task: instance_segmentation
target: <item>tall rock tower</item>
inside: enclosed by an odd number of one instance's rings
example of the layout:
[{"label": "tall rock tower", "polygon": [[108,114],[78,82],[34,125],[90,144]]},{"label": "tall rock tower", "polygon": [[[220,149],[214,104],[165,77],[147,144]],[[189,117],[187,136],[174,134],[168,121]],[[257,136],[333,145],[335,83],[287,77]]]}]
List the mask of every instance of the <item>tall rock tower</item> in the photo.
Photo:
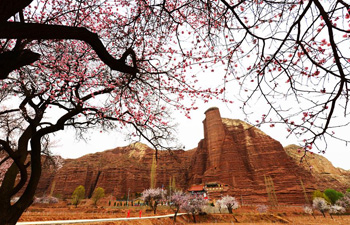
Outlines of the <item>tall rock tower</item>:
[{"label": "tall rock tower", "polygon": [[220,113],[219,109],[217,107],[213,107],[208,109],[205,113],[206,117],[203,122],[204,126],[204,146],[207,150],[208,155],[208,159],[206,167],[207,169],[207,173],[215,173],[219,170],[220,166],[221,157],[221,153],[225,138],[225,130]]},{"label": "tall rock tower", "polygon": [[[284,150],[281,144],[264,133],[255,127],[240,120],[222,118],[218,108],[214,107],[208,109],[205,113],[206,117],[203,122],[204,128],[204,139],[199,142],[197,149],[191,160],[191,166],[189,170],[189,183],[203,184],[213,182],[220,182],[230,188],[225,192],[216,194],[228,194],[234,196],[239,197],[242,203],[247,203],[252,204],[264,202],[267,204],[277,204],[278,202],[289,203],[300,203],[304,204],[306,202],[305,193],[309,194],[312,190],[312,183],[311,174],[307,171],[301,171],[299,167],[294,163]],[[306,193],[302,187],[301,182],[301,178],[306,187]]]}]

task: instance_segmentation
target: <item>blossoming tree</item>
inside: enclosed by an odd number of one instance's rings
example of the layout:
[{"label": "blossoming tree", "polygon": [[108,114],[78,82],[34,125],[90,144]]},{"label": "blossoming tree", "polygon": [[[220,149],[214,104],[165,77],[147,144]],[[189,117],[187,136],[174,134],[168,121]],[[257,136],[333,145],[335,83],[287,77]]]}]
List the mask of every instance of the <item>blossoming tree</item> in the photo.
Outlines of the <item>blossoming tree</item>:
[{"label": "blossoming tree", "polygon": [[[134,75],[143,70],[140,65],[128,64],[126,58],[145,53],[139,46],[150,47],[148,44],[156,40],[157,43],[173,43],[167,48],[161,48],[161,45],[155,45],[152,54],[162,56],[162,60],[175,53],[183,66],[196,64],[205,69],[212,70],[211,66],[221,63],[225,68],[224,84],[234,80],[242,86],[241,99],[243,103],[242,108],[248,115],[251,111],[248,106],[258,100],[267,104],[266,113],[254,117],[257,124],[269,122],[273,128],[276,123],[284,123],[288,131],[304,140],[305,152],[316,146],[321,152],[327,149],[326,145],[316,145],[326,137],[334,137],[347,142],[346,137],[336,133],[334,128],[348,125],[347,111],[350,57],[343,51],[349,47],[348,34],[350,5],[345,1],[325,2],[317,0],[272,2],[268,1],[230,1],[222,0],[210,2],[200,0],[190,1],[168,1],[164,0],[140,1],[129,1],[119,0],[112,3],[108,1],[40,1],[41,7],[35,7],[32,0],[19,0],[14,3],[0,1],[1,19],[0,38],[8,39],[3,45],[0,59],[3,79],[9,72],[38,60],[40,54],[25,46],[28,40],[61,39],[77,39],[88,43],[96,52],[100,59],[114,70]],[[90,12],[96,17],[112,24],[118,21],[118,26],[127,28],[110,35],[101,31],[105,28],[102,24],[93,28],[87,19]],[[109,51],[113,46],[105,47],[99,38],[103,34],[110,38],[115,35],[114,43],[124,42],[120,47],[117,43],[118,54]],[[17,23],[9,22],[10,17],[16,17]],[[144,62],[150,62],[148,58],[136,57]],[[290,107],[290,102],[295,102],[298,107]],[[227,84],[222,87],[223,92],[231,85]],[[53,14],[43,9],[51,7]],[[347,122],[342,118],[337,119],[342,113]],[[151,65],[159,68],[157,63]],[[125,45],[125,38],[129,40]],[[128,18],[131,13],[132,19]]]},{"label": "blossoming tree", "polygon": [[196,223],[196,218],[195,216],[196,214],[201,212],[203,207],[207,204],[208,201],[201,195],[190,195],[188,199],[182,204],[181,208],[185,210],[188,213],[192,215],[194,223]]},{"label": "blossoming tree", "polygon": [[332,218],[332,214],[342,214],[346,212],[346,209],[343,207],[339,205],[335,204],[335,205],[330,206],[329,212]]},{"label": "blossoming tree", "polygon": [[329,210],[330,209],[330,205],[329,204],[326,200],[322,198],[317,197],[313,199],[313,208],[315,208],[315,209],[320,211],[325,218],[325,212]]},{"label": "blossoming tree", "polygon": [[[34,2],[18,14],[14,15],[16,19],[3,18],[0,22],[1,53],[0,61],[3,77],[0,86],[0,114],[1,132],[0,136],[1,154],[0,224],[15,224],[23,212],[31,203],[41,175],[41,155],[51,134],[70,127],[76,130],[80,138],[90,129],[98,129],[102,132],[107,129],[126,130],[131,138],[148,140],[156,149],[168,147],[173,138],[174,131],[167,108],[172,107],[184,111],[186,115],[195,107],[191,103],[185,107],[181,101],[186,97],[190,98],[212,92],[194,88],[195,77],[191,83],[182,72],[185,60],[177,60],[172,49],[165,46],[170,40],[175,25],[167,20],[157,20],[150,9],[142,9],[138,6],[127,1],[120,1],[112,4],[108,1],[63,1],[47,0]],[[30,67],[20,57],[27,58],[26,53],[35,54],[40,55]],[[11,198],[20,195],[19,201],[11,205]],[[2,0],[0,6],[7,5]],[[0,7],[1,13],[4,8]]]},{"label": "blossoming tree", "polygon": [[166,192],[167,191],[160,188],[150,188],[152,189],[147,189],[142,192],[142,196],[141,196],[143,201],[149,204],[155,215],[156,213],[157,205],[158,205],[160,201],[165,199]]},{"label": "blossoming tree", "polygon": [[346,209],[350,207],[350,192],[347,191],[342,198],[341,198],[336,201],[336,205],[337,205],[341,206]]},{"label": "blossoming tree", "polygon": [[[216,203],[220,208],[227,208],[229,213],[232,214],[234,209],[237,209],[239,207],[239,203],[236,201],[235,197],[229,196],[227,195],[218,200]],[[237,218],[234,216],[235,221],[238,222]]]},{"label": "blossoming tree", "polygon": [[306,205],[302,207],[304,208],[303,209],[305,213],[313,216],[314,218],[315,220],[316,218],[314,214],[313,209],[311,206],[307,205]]},{"label": "blossoming tree", "polygon": [[190,197],[191,196],[187,194],[182,192],[183,191],[177,191],[171,195],[171,207],[174,208],[174,214],[175,212],[174,218],[174,222],[176,222],[176,218],[179,211],[182,207],[184,205],[189,201]]}]

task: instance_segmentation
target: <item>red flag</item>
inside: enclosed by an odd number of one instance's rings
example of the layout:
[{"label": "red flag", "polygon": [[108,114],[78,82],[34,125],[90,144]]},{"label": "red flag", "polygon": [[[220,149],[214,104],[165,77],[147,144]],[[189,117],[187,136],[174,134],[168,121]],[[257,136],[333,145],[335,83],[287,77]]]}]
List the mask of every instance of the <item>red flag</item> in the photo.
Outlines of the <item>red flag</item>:
[{"label": "red flag", "polygon": [[127,218],[130,218],[130,208],[127,213]]}]

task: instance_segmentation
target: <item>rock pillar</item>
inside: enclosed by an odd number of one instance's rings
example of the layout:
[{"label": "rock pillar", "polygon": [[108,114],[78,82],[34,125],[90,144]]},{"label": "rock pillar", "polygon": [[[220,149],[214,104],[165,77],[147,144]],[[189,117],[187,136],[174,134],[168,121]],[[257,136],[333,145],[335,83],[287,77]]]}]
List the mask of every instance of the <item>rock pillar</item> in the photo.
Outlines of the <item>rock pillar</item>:
[{"label": "rock pillar", "polygon": [[207,149],[208,153],[208,159],[209,157],[207,168],[213,172],[219,169],[221,152],[225,137],[225,130],[220,113],[219,109],[217,107],[213,107],[208,109],[205,113],[206,117],[203,122],[204,126],[204,137],[205,145]]}]

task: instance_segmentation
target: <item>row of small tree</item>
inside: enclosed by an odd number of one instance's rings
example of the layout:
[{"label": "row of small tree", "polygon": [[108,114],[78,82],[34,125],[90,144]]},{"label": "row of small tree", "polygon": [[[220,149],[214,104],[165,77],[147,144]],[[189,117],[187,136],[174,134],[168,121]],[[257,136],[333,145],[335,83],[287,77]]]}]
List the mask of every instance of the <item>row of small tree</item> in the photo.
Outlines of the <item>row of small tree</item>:
[{"label": "row of small tree", "polygon": [[[81,200],[85,198],[85,188],[83,185],[79,185],[74,191],[72,195],[72,204],[76,206],[77,207],[79,203],[80,205]],[[95,189],[91,198],[93,200],[93,204],[96,206],[98,201],[105,196],[105,192],[103,188],[99,187]]]},{"label": "row of small tree", "polygon": [[344,196],[344,194],[333,189],[327,189],[323,192],[322,192],[319,190],[315,190],[313,193],[313,199],[317,198],[317,197],[325,199],[328,203],[333,204],[334,204],[340,199]]},{"label": "row of small tree", "polygon": [[[192,215],[194,223],[196,219],[195,215],[201,212],[204,206],[208,204],[208,200],[201,195],[192,194],[183,192],[178,190],[171,195],[170,200],[170,206],[174,211],[175,215],[174,216],[174,220],[176,223],[176,218],[178,213],[181,209]],[[142,200],[150,206],[155,214],[156,214],[157,205],[162,201],[166,201],[166,197],[167,191],[160,188],[150,188],[152,189],[147,189],[142,192]],[[239,205],[235,198],[230,196],[225,196],[216,201],[216,205],[221,209],[227,208],[232,215],[232,209],[238,209]],[[234,218],[237,223],[237,220],[234,216]]]},{"label": "row of small tree", "polygon": [[327,189],[323,192],[322,192],[318,190],[314,191],[313,195],[313,199],[312,208],[309,206],[305,206],[304,209],[305,212],[314,216],[313,209],[320,211],[325,218],[325,213],[328,212],[332,218],[332,214],[340,214],[345,213],[347,208],[350,208],[350,190],[349,188],[345,194],[344,192],[344,194],[333,189]]}]

